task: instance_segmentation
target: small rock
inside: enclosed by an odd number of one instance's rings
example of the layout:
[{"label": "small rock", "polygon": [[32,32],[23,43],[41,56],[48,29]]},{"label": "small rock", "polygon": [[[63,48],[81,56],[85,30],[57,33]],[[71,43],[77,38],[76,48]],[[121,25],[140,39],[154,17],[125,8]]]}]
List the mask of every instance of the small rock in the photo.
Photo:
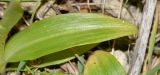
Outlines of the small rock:
[{"label": "small rock", "polygon": [[127,73],[129,69],[129,64],[127,55],[123,52],[120,50],[116,50],[113,54],[121,64],[124,68],[126,71]]},{"label": "small rock", "polygon": [[7,75],[16,75],[16,72],[8,72]]}]

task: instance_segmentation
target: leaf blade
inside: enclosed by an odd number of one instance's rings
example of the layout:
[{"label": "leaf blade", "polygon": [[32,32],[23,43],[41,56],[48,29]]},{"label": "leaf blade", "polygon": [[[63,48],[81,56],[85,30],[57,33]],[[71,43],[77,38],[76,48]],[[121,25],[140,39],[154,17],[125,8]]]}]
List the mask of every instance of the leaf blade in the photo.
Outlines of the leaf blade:
[{"label": "leaf blade", "polygon": [[84,72],[84,75],[127,75],[124,69],[116,59],[116,58],[109,53],[104,51],[99,51],[101,50],[94,52],[93,55],[90,56],[86,64]]},{"label": "leaf blade", "polygon": [[8,33],[11,29],[20,19],[22,17],[23,11],[21,7],[20,2],[19,0],[14,0],[12,1],[11,1],[8,7],[5,11],[5,13],[3,17],[2,16],[2,20],[0,20],[0,24],[2,28],[3,28],[5,29],[1,30],[1,34],[5,35],[9,34]]},{"label": "leaf blade", "polygon": [[37,59],[42,61],[41,62],[41,63],[37,65],[34,65],[34,67],[39,67],[37,68],[46,67],[47,66],[60,64],[75,58],[75,54],[81,55],[81,54],[86,52],[96,46],[98,44],[89,44],[91,45],[87,45],[76,47],[75,47],[65,50],[54,53],[44,56],[40,58]]},{"label": "leaf blade", "polygon": [[0,70],[1,72],[4,71],[5,65],[6,65],[6,61],[4,59],[4,49],[7,37],[8,37],[8,34],[11,29],[20,19],[22,17],[23,11],[21,8],[20,4],[20,0],[12,0],[8,6],[4,13],[4,15],[0,21]]},{"label": "leaf blade", "polygon": [[[113,39],[129,35],[134,34],[137,32],[137,28],[135,26],[117,19],[110,17],[102,15],[94,14],[85,14],[79,13],[77,14],[69,14],[61,15],[42,20],[33,24],[32,26],[19,33],[12,38],[8,43],[6,47],[6,49],[5,56],[7,61],[13,62],[21,60],[30,60],[35,59],[48,54],[64,50],[72,47],[89,44],[94,43],[98,43],[104,41]],[[9,51],[13,50],[14,49],[13,53]],[[25,37],[24,35],[25,33]]]}]

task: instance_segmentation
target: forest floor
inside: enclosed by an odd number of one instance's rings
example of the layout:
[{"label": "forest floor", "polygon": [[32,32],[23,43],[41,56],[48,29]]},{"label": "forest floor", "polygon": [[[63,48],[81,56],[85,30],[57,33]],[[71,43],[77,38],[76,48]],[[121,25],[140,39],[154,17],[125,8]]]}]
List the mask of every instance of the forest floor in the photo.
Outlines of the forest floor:
[{"label": "forest floor", "polygon": [[[147,0],[42,0],[39,2],[35,0],[22,0],[21,5],[24,11],[24,13],[22,18],[16,26],[10,31],[9,36],[10,37],[18,32],[22,31],[26,28],[30,26],[29,24],[29,20],[30,20],[33,14],[35,14],[33,17],[33,21],[35,22],[39,20],[53,16],[70,13],[95,13],[107,15],[116,18],[132,23],[138,27],[136,28],[139,28],[139,33],[135,34],[137,35],[125,37],[114,40],[107,41],[100,43],[96,46],[93,48],[89,50],[91,51],[102,50],[106,50],[115,56],[121,64],[125,69],[125,70],[128,74],[132,75],[132,71],[135,65],[136,61],[136,53],[139,54],[135,49],[139,49],[143,48],[145,54],[142,53],[142,57],[139,57],[143,60],[137,63],[141,63],[140,67],[139,68],[140,75],[144,75],[148,70],[149,71],[155,67],[155,66],[160,64],[160,56],[159,58],[160,52],[160,26],[158,21],[158,25],[157,29],[156,36],[152,38],[156,39],[155,40],[153,47],[153,51],[151,54],[151,59],[152,60],[148,61],[152,63],[147,63],[149,51],[149,43],[151,43],[150,39],[151,35],[151,31],[153,30],[153,26],[154,22],[156,19],[155,17],[157,16],[155,11],[158,11],[159,7],[159,1],[156,1],[157,5],[153,10],[153,16],[148,17],[151,21],[151,26],[148,31],[150,31],[148,33],[144,34],[140,32],[143,26],[142,22],[144,18],[144,13],[147,11],[144,11],[145,7],[144,7]],[[80,57],[87,61],[88,56],[92,54],[89,52],[82,55],[78,56],[74,59],[68,61],[64,63],[57,65],[50,65],[46,67],[40,68],[31,68],[28,66],[20,73],[23,75],[32,75],[34,71],[35,72],[60,72],[69,74],[78,75],[80,72],[79,63],[78,57]],[[15,69],[16,71],[15,64],[16,66],[20,63],[9,63],[7,66],[7,75],[16,75]],[[8,4],[7,0],[2,1],[0,0],[0,18],[3,19],[5,9],[7,9]],[[38,64],[42,61],[35,60],[34,60],[26,62],[30,65],[33,65]],[[137,46],[137,41],[143,42],[143,40],[146,47],[141,46],[141,42],[138,46],[142,48],[135,48],[136,44]],[[147,34],[149,38],[143,39],[147,40],[145,42],[142,38],[141,40],[136,40],[140,37],[146,36]],[[157,75],[160,75],[160,72],[157,72]],[[36,75],[42,75],[38,73],[37,73]],[[158,14],[158,18],[160,17]],[[145,28],[143,28],[144,30],[145,32]],[[146,28],[147,30],[147,25]]]}]

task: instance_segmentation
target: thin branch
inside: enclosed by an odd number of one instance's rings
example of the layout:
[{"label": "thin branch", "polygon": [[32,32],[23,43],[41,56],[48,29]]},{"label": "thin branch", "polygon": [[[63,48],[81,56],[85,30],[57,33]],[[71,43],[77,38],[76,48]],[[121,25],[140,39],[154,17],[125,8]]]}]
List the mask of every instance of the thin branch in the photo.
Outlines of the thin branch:
[{"label": "thin branch", "polygon": [[148,41],[149,36],[151,27],[154,14],[155,8],[157,1],[158,0],[146,0],[146,2],[144,6],[142,20],[141,24],[139,28],[140,28],[139,31],[139,36],[136,42],[136,44],[134,48],[134,51],[132,56],[131,67],[129,73],[129,75],[139,75],[141,70],[145,55]]}]

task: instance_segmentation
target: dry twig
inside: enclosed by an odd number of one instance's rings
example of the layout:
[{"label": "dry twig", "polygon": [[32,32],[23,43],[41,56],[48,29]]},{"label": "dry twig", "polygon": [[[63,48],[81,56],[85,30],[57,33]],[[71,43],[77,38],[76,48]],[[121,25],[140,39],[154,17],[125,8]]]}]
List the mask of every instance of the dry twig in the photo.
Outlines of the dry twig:
[{"label": "dry twig", "polygon": [[141,23],[139,31],[139,36],[136,42],[136,43],[132,57],[131,66],[130,70],[129,75],[139,75],[139,74],[141,70],[145,55],[148,41],[149,36],[152,23],[154,12],[157,1],[158,0],[146,0],[146,2],[144,6],[143,14]]}]

